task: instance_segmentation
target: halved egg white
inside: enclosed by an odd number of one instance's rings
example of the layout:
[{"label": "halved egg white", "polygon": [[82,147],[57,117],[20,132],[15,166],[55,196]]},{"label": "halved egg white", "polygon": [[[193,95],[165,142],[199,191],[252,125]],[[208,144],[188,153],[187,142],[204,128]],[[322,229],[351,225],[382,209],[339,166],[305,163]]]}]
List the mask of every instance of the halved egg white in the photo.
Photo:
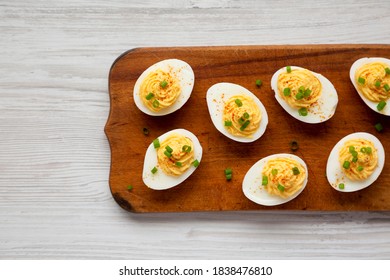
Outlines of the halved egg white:
[{"label": "halved egg white", "polygon": [[[330,154],[327,162],[326,173],[328,181],[332,187],[338,191],[343,192],[352,192],[364,189],[376,181],[383,169],[384,164],[385,160],[385,154],[383,146],[378,138],[368,133],[362,132],[356,132],[348,135],[341,139],[333,148]],[[355,181],[351,180],[343,173],[342,168],[339,162],[339,153],[345,142],[354,139],[365,139],[371,141],[374,145],[377,150],[378,156],[378,165],[374,172],[366,179],[362,181]],[[344,189],[341,189],[337,186],[341,183],[344,183]]]},{"label": "halved egg white", "polygon": [[[277,86],[278,78],[281,73],[287,71],[285,66],[274,73],[271,79],[271,87],[275,93],[275,97],[278,102],[285,111],[293,117],[303,122],[312,124],[319,123],[326,121],[331,118],[334,114],[338,103],[338,95],[336,90],[332,83],[328,79],[322,75],[318,73],[311,71],[314,76],[318,78],[318,79],[322,85],[322,91],[321,95],[317,101],[313,105],[308,108],[308,116],[302,116],[298,113],[299,108],[294,108],[289,105],[284,99],[280,97]],[[303,70],[306,69],[301,67],[295,66],[291,66],[291,70],[295,70],[298,69]]]},{"label": "halved egg white", "polygon": [[[249,169],[244,178],[242,186],[243,192],[246,197],[252,201],[258,204],[265,206],[273,206],[282,204],[290,201],[297,197],[305,188],[307,184],[308,180],[308,171],[306,163],[299,157],[291,154],[285,154],[274,154],[261,159],[257,162]],[[266,163],[270,160],[276,158],[280,158],[285,157],[295,160],[301,164],[305,168],[306,172],[306,177],[304,181],[303,187],[293,195],[287,198],[284,198],[277,196],[269,194],[262,184],[262,171]]]},{"label": "halved egg white", "polygon": [[355,79],[355,74],[358,69],[364,65],[368,63],[377,62],[382,62],[390,66],[390,59],[388,59],[380,57],[372,57],[368,58],[361,58],[355,61],[352,65],[350,69],[350,77],[351,81],[355,88],[357,92],[366,105],[377,113],[385,115],[390,116],[390,108],[389,104],[382,109],[384,110],[378,111],[377,107],[378,103],[379,102],[374,102],[368,99],[360,92],[356,82]]},{"label": "halved egg white", "polygon": [[[194,73],[190,65],[182,60],[174,59],[168,59],[156,63],[151,66],[144,71],[137,80],[134,87],[133,94],[134,101],[136,105],[140,110],[146,114],[153,116],[161,116],[169,114],[174,112],[181,108],[188,100],[190,97],[193,89],[195,78]],[[157,112],[154,112],[145,106],[141,99],[140,94],[140,88],[143,81],[151,72],[158,70],[160,69],[166,72],[169,72],[176,77],[179,81],[181,89],[181,93],[177,100],[172,105]]]},{"label": "halved egg white", "polygon": [[[192,164],[189,169],[179,176],[171,176],[166,174],[158,167],[157,152],[152,142],[147,149],[144,160],[143,170],[142,174],[143,182],[150,188],[156,190],[163,190],[171,188],[178,185],[187,179],[196,169]],[[183,129],[174,129],[158,137],[161,144],[164,140],[172,134],[176,133],[187,137],[192,140],[194,149],[194,160],[201,162],[202,156],[202,147],[197,137],[191,132],[187,130]],[[154,174],[150,171],[155,167],[159,170]]]},{"label": "halved egg white", "polygon": [[[264,106],[257,96],[256,96],[246,88],[234,83],[217,83],[210,87],[207,92],[206,99],[209,112],[213,123],[217,130],[227,137],[238,142],[242,142],[246,143],[253,142],[260,138],[264,133],[266,129],[268,122],[268,117],[267,112]],[[223,119],[225,103],[232,97],[236,95],[245,95],[251,98],[255,102],[259,109],[261,113],[261,118],[260,125],[257,131],[253,134],[251,138],[238,136],[233,135],[228,132],[224,126],[224,119]]]}]

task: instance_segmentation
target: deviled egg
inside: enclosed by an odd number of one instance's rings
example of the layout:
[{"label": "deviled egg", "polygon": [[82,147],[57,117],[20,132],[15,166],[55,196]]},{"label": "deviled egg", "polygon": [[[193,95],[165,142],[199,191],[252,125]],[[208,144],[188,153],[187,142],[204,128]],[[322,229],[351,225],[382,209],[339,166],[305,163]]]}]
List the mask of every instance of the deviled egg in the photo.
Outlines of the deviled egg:
[{"label": "deviled egg", "polygon": [[144,161],[142,177],[145,184],[150,188],[156,190],[163,190],[171,188],[181,183],[189,177],[194,172],[201,162],[202,154],[202,147],[197,137],[189,131],[184,129],[175,129],[164,134],[155,139],[149,146],[146,152]]},{"label": "deviled egg", "polygon": [[260,138],[264,133],[268,123],[268,116],[265,107],[257,97],[251,92],[245,88],[239,85],[231,83],[219,83],[210,87],[207,92],[206,100],[211,119],[217,130],[230,139],[240,142],[252,142]]},{"label": "deviled egg", "polygon": [[311,71],[307,69],[295,66],[288,66],[282,68],[275,72],[271,79],[271,87],[275,93],[275,97],[278,102],[287,113],[299,120],[306,123],[321,123],[331,118],[334,114],[337,106],[338,100],[337,92],[332,83],[327,78],[320,74]]},{"label": "deviled egg", "polygon": [[272,206],[282,204],[292,200],[302,192],[306,186],[308,179],[308,174],[307,167],[304,161],[297,156],[290,154],[275,154],[266,157],[258,161],[249,169],[244,178],[242,186],[243,192],[246,197],[255,203],[266,206]]},{"label": "deviled egg", "polygon": [[179,109],[187,102],[191,95],[195,80],[194,73],[190,65],[182,60],[174,59],[167,59],[154,64],[145,70],[136,81],[133,92],[134,102],[139,109],[146,114],[154,116],[160,116],[172,113]]},{"label": "deviled egg", "polygon": [[389,116],[390,114],[390,105],[386,105],[390,97],[390,60],[385,58],[377,57],[370,58],[363,58],[359,59],[353,63],[350,69],[350,77],[351,81],[359,95],[369,108],[381,114]]},{"label": "deviled egg", "polygon": [[362,132],[353,133],[344,137],[335,145],[330,154],[327,162],[326,173],[328,181],[333,188],[342,192],[351,192],[360,190],[365,188],[372,184],[379,176],[383,168],[385,160],[385,153],[382,145],[378,138],[368,133]]}]

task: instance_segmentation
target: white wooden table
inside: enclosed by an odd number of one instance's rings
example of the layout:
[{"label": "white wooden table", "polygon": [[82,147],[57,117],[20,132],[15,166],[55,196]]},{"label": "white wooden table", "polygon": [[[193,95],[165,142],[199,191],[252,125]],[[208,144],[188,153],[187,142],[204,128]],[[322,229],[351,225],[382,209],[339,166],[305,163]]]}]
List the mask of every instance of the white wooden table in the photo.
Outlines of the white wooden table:
[{"label": "white wooden table", "polygon": [[122,52],[135,47],[156,46],[351,43],[379,43],[390,44],[390,5],[387,0],[363,1],[348,0],[316,1],[234,1],[230,0],[196,1],[127,1],[123,0],[107,1],[96,0],[83,3],[77,0],[35,1],[0,0],[0,9],[0,259],[267,259],[293,259],[390,258],[390,212],[363,213],[289,212],[227,212],[205,213],[137,214],[127,213],[117,205],[110,194],[108,182],[110,162],[110,149],[103,130],[109,111],[109,101],[107,79],[111,64]]}]

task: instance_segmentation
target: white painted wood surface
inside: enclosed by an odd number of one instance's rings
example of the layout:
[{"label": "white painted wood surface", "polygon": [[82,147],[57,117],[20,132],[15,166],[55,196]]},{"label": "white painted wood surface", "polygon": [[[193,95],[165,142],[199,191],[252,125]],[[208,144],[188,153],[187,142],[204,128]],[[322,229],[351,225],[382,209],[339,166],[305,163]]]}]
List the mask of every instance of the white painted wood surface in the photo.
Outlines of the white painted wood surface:
[{"label": "white painted wood surface", "polygon": [[107,1],[96,0],[85,2],[73,0],[39,1],[0,0],[0,7],[0,231],[0,259],[265,259],[293,259],[390,258],[390,213],[261,212],[187,213],[137,215],[126,212],[117,206],[110,194],[108,183],[110,151],[103,129],[109,112],[107,77],[112,62],[123,52],[134,47],[153,46],[333,43],[390,43],[390,5],[388,0],[362,1],[349,0],[315,1],[234,1],[230,0],[196,1],[127,1],[123,0]]}]

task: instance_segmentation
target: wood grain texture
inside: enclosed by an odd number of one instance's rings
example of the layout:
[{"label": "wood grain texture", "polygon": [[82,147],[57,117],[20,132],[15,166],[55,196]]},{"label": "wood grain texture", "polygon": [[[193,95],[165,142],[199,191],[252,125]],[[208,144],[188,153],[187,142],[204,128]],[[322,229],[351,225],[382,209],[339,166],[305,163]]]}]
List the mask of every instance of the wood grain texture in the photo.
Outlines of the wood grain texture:
[{"label": "wood grain texture", "polygon": [[[296,210],[390,210],[390,164],[386,163],[382,175],[371,187],[355,193],[340,193],[330,187],[325,175],[326,165],[329,154],[335,144],[347,134],[364,131],[374,134],[382,141],[385,150],[390,150],[390,135],[386,131],[379,133],[374,129],[374,124],[387,122],[386,116],[380,115],[368,108],[361,100],[349,79],[349,69],[353,62],[359,58],[367,56],[390,57],[390,45],[302,45],[300,46],[245,46],[223,47],[142,48],[128,52],[115,61],[109,74],[109,88],[111,100],[111,109],[105,130],[110,141],[112,155],[110,181],[110,186],[115,200],[125,209],[136,212],[200,211],[273,209]],[[322,74],[332,82],[337,90],[340,102],[333,118],[321,124],[305,124],[293,118],[282,109],[275,99],[270,83],[273,72],[287,65],[297,65]],[[302,158],[308,166],[309,183],[301,195],[289,203],[272,207],[260,206],[247,199],[242,192],[242,182],[246,173],[253,164],[262,158],[272,154],[283,153],[292,153],[289,143],[293,140],[298,141],[300,148],[295,154]],[[204,153],[201,164],[193,175],[177,187],[164,191],[157,191],[147,188],[142,181],[142,171],[145,152],[151,141],[166,132],[176,128],[185,128],[196,134],[203,147]],[[266,107],[269,118],[266,134],[253,143],[239,143],[229,139],[217,131],[211,121],[206,102],[206,93],[209,87],[218,82],[230,82],[239,84],[253,92]],[[195,74],[195,86],[190,99],[183,108],[172,114],[162,117],[150,117],[139,110],[135,105],[133,97],[134,84],[143,71],[151,65],[161,60],[175,58],[183,60],[190,64]],[[229,167],[233,169],[233,179],[227,183],[224,174],[224,169]],[[264,81],[260,89],[255,84],[256,78]],[[142,132],[145,126],[151,133],[146,137]],[[129,184],[135,187],[130,191],[126,190]]]},{"label": "wood grain texture", "polygon": [[390,212],[324,212],[268,211],[185,213],[155,213],[135,215],[122,210],[113,199],[109,189],[110,148],[103,130],[109,113],[108,76],[111,65],[120,54],[130,49],[148,46],[189,46],[359,43],[390,44],[390,33],[383,27],[390,26],[390,8],[387,0],[345,0],[295,1],[289,4],[284,1],[227,0],[141,1],[17,0],[3,0],[0,4],[1,23],[0,60],[0,259],[279,259],[390,259]]}]

